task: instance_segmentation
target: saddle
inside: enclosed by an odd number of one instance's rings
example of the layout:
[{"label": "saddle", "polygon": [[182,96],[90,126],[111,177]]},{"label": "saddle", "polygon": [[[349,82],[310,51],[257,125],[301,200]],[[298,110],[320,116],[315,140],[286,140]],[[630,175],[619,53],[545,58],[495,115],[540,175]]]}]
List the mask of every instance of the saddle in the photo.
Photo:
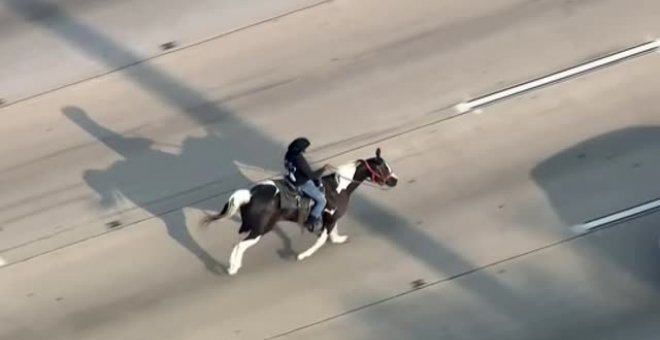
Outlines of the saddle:
[{"label": "saddle", "polygon": [[[280,209],[287,210],[294,210],[298,212],[297,221],[298,224],[303,225],[307,220],[315,203],[312,199],[300,191],[291,183],[285,179],[278,179],[273,181],[279,190],[280,196]],[[325,194],[325,189],[323,186],[320,191]]]}]

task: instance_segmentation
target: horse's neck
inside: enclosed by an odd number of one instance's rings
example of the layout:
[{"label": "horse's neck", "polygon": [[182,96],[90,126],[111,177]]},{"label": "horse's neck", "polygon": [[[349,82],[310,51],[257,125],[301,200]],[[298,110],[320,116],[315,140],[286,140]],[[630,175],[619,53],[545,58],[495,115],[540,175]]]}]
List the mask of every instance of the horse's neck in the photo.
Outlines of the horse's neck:
[{"label": "horse's neck", "polygon": [[357,161],[355,161],[339,166],[333,173],[328,175],[335,177],[338,186],[334,189],[338,192],[351,188],[350,193],[360,184],[353,179],[357,170],[358,165]]}]

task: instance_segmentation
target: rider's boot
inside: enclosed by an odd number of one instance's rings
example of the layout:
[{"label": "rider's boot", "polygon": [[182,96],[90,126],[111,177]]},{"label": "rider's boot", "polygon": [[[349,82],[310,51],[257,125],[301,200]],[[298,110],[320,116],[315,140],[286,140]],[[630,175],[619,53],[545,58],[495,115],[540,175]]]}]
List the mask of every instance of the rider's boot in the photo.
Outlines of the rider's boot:
[{"label": "rider's boot", "polygon": [[321,229],[322,225],[322,219],[310,215],[308,219],[305,224],[308,230],[312,233],[316,233]]}]

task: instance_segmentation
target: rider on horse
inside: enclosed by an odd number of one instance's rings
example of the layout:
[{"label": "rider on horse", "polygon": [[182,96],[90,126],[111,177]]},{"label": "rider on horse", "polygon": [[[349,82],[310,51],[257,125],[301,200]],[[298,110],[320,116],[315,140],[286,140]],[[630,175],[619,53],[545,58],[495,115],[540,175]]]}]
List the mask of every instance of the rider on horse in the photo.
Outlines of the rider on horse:
[{"label": "rider on horse", "polygon": [[307,138],[301,137],[292,141],[289,145],[284,158],[284,165],[287,172],[285,178],[301,192],[310,197],[315,203],[306,224],[307,228],[312,232],[318,229],[322,224],[321,215],[327,203],[325,196],[319,188],[322,184],[320,178],[314,174],[305,158],[303,154],[310,145],[310,142]]}]

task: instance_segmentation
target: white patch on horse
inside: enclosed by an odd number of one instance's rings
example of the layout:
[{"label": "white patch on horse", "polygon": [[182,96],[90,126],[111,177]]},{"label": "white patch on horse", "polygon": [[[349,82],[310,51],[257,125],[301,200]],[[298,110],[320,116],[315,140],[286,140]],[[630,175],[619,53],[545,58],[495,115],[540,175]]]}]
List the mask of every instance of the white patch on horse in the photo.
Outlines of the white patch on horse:
[{"label": "white patch on horse", "polygon": [[391,168],[387,162],[385,162],[385,165],[389,173],[392,173],[392,169]]},{"label": "white patch on horse", "polygon": [[341,193],[341,191],[346,189],[352,182],[356,171],[357,170],[357,166],[356,162],[351,162],[351,163],[340,166],[337,171],[337,176],[336,174],[338,184],[336,189],[337,193]]},{"label": "white patch on horse", "polygon": [[390,177],[391,177],[398,180],[398,176],[394,173],[392,169],[386,161],[385,163],[386,167],[390,175]]},{"label": "white patch on horse", "polygon": [[260,182],[259,183],[259,184],[264,185],[269,185],[275,187],[276,191],[275,190],[275,194],[279,193],[279,189],[275,183],[271,180],[264,180]]}]

